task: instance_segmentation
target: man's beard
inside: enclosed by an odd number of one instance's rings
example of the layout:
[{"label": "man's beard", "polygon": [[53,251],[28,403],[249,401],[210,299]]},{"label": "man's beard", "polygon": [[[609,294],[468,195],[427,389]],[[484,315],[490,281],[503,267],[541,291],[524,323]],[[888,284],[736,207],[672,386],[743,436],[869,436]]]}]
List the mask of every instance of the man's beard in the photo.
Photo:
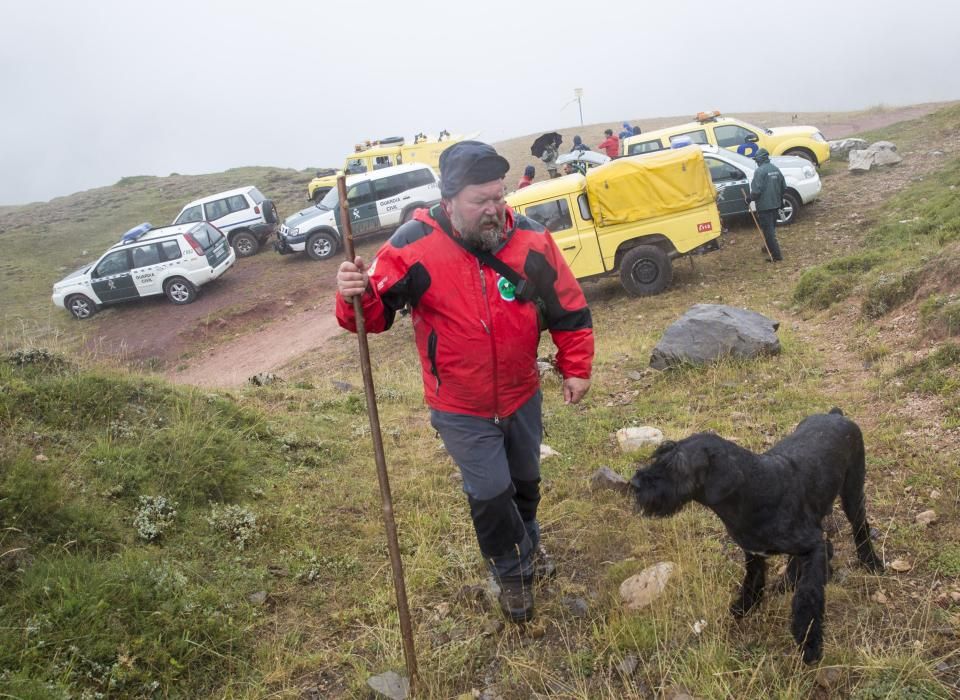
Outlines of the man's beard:
[{"label": "man's beard", "polygon": [[499,246],[503,239],[504,227],[504,217],[483,217],[476,227],[466,227],[458,216],[454,212],[451,216],[451,221],[455,229],[467,245],[475,249],[483,251],[493,251]]}]

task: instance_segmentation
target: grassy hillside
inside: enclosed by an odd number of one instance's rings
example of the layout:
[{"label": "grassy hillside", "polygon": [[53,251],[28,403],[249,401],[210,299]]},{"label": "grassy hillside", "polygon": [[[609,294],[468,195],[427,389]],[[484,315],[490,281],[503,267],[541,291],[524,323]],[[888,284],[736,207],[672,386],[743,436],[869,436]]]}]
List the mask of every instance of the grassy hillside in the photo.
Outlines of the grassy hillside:
[{"label": "grassy hillside", "polygon": [[[583,405],[563,406],[556,377],[544,379],[546,442],[560,454],[544,461],[543,542],[558,559],[559,577],[538,589],[538,618],[526,627],[505,626],[482,590],[485,579],[464,497],[425,413],[409,318],[370,342],[425,697],[580,698],[671,698],[683,689],[700,698],[951,698],[960,693],[960,447],[956,288],[960,107],[886,131],[906,157],[901,167],[852,177],[837,163],[823,169],[825,198],[780,235],[787,263],[775,268],[761,262],[756,231],[743,224],[724,237],[724,250],[677,266],[674,287],[654,299],[627,298],[613,278],[586,286],[598,338],[594,385]],[[364,697],[369,674],[404,668],[354,338],[342,335],[285,370],[282,384],[233,392],[191,391],[37,352],[9,353],[0,363],[0,697]],[[911,570],[872,575],[857,566],[849,527],[840,515],[833,516],[834,576],[827,590],[825,661],[817,668],[802,666],[788,634],[789,598],[771,593],[759,611],[737,624],[726,610],[742,571],[741,555],[712,513],[694,506],[667,520],[641,520],[622,497],[590,491],[589,476],[603,464],[629,477],[636,458],[619,454],[612,433],[626,425],[656,425],[671,439],[710,429],[756,451],[766,449],[808,413],[839,406],[864,428],[868,457],[867,510],[885,561],[904,560]],[[646,369],[650,351],[670,321],[698,301],[747,306],[781,320],[782,355],[658,373]],[[620,581],[656,562],[675,561],[679,573],[653,607],[636,614],[623,610],[616,595]],[[932,507],[940,518],[933,526],[918,525],[914,516]],[[43,264],[28,256],[14,264],[35,271]],[[117,187],[97,196],[123,198]]]}]

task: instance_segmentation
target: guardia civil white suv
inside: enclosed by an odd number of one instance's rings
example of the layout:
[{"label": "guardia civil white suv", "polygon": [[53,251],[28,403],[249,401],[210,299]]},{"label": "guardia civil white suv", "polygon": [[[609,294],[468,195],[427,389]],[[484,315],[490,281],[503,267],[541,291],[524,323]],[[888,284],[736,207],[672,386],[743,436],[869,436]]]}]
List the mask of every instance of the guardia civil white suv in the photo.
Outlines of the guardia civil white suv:
[{"label": "guardia civil white suv", "polygon": [[78,320],[88,319],[103,306],[132,300],[147,296],[163,294],[174,304],[181,305],[193,302],[201,286],[220,277],[235,263],[236,255],[224,235],[215,227],[205,221],[157,228],[143,224],[125,233],[119,242],[113,246],[92,264],[83,267],[54,284],[52,298],[54,304],[66,309]]},{"label": "guardia civil white suv", "polygon": [[213,223],[227,237],[230,244],[235,250],[237,257],[247,257],[256,254],[262,245],[275,235],[279,224],[279,217],[274,203],[265,197],[256,187],[246,186],[208,196],[189,203],[181,211],[173,223],[180,224],[202,221]]},{"label": "guardia civil white suv", "polygon": [[[417,208],[431,206],[440,200],[439,181],[432,167],[419,163],[411,163],[376,170],[347,177],[347,201],[351,219],[351,230],[356,238],[394,229],[409,220]],[[333,189],[317,204],[309,207],[286,219],[279,231],[275,249],[282,254],[306,251],[313,260],[323,260],[332,257],[343,243],[339,226],[340,218],[339,196],[337,189]]]}]

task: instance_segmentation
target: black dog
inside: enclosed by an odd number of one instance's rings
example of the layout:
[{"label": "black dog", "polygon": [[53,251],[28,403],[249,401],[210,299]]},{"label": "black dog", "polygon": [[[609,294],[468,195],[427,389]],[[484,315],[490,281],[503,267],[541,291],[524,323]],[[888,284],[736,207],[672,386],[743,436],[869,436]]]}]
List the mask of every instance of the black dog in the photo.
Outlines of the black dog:
[{"label": "black dog", "polygon": [[793,433],[760,456],[712,433],[697,433],[677,443],[665,441],[653,455],[652,464],[638,470],[630,482],[638,509],[645,514],[662,517],[674,514],[690,501],[701,503],[715,512],[746,555],[746,576],[731,609],[733,616],[742,617],[761,600],[765,583],[767,555],[783,554],[790,555],[784,583],[796,589],[792,603],[792,634],[802,648],[804,662],[813,663],[821,659],[824,592],[833,547],[824,538],[821,523],[839,493],[844,511],[852,526],[858,558],[871,571],[883,571],[883,563],[873,549],[864,505],[865,451],[860,428],[835,408],[828,414],[815,414],[802,421]]}]

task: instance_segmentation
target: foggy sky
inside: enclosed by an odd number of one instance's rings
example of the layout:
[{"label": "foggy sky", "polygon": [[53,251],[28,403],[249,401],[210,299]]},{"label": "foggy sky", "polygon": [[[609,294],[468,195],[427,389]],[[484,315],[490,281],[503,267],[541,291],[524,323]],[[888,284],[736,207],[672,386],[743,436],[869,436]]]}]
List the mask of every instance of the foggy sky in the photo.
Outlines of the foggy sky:
[{"label": "foggy sky", "polygon": [[684,114],[717,107],[725,111],[840,111],[960,98],[960,2],[925,0],[906,3],[833,0],[752,2],[695,0],[596,2],[341,2],[273,0],[185,1],[0,0],[0,204],[25,203],[110,184],[127,175],[213,172],[244,165],[339,166],[358,140],[426,131],[479,132],[489,141],[578,124],[573,88],[583,87],[584,123]]}]

